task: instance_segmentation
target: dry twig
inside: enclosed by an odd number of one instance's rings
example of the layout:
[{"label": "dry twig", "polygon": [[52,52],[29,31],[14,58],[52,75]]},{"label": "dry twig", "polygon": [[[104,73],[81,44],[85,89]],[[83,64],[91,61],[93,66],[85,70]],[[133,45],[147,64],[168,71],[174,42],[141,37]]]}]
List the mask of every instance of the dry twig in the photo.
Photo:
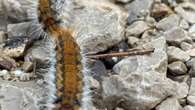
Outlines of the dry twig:
[{"label": "dry twig", "polygon": [[152,52],[154,52],[154,48],[148,49],[138,49],[134,48],[136,49],[130,49],[124,52],[115,52],[104,54],[90,54],[86,56],[89,58],[97,59],[111,57],[117,57],[126,56],[141,55],[148,54]]}]

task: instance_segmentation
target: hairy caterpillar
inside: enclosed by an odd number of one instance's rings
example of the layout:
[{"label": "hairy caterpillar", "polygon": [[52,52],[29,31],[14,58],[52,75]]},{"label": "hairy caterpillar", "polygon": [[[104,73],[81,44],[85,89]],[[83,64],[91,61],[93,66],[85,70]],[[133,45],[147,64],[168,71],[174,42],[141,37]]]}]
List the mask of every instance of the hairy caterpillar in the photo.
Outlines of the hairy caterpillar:
[{"label": "hairy caterpillar", "polygon": [[[87,84],[83,84],[85,85],[82,89],[82,80],[88,81],[87,80],[84,76],[82,78],[81,71],[81,64],[79,63],[81,60],[81,56],[79,52],[79,48],[74,39],[70,30],[65,27],[59,25],[56,21],[55,15],[51,12],[57,10],[52,10],[51,5],[52,1],[53,3],[55,1],[43,0],[39,0],[38,3],[38,9],[40,22],[43,24],[46,30],[56,41],[57,48],[56,53],[57,64],[56,65],[56,83],[57,91],[56,93],[57,97],[61,97],[61,98],[57,103],[55,109],[60,110],[80,110],[78,109],[87,110],[91,110],[90,106],[88,105],[91,105],[90,98],[87,98],[86,95],[89,95],[88,90]],[[56,6],[58,2],[61,3],[60,0],[59,0],[57,1],[56,2]],[[84,72],[88,71],[84,68]],[[90,104],[88,104],[84,103],[86,102]],[[86,61],[83,58],[84,62]],[[80,98],[83,97],[82,99]]]}]

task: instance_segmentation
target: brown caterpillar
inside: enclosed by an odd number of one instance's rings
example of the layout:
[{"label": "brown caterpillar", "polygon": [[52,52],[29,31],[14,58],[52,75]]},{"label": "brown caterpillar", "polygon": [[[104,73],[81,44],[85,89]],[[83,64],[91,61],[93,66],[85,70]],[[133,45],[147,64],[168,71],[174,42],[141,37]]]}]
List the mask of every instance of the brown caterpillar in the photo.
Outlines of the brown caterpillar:
[{"label": "brown caterpillar", "polygon": [[46,27],[46,31],[56,40],[57,49],[56,50],[56,57],[57,61],[56,68],[56,75],[57,97],[61,97],[61,101],[60,99],[56,104],[56,110],[79,110],[80,108],[80,97],[82,86],[81,88],[81,83],[82,81],[80,71],[81,73],[80,62],[80,57],[79,48],[74,39],[72,36],[72,32],[68,29],[64,27],[59,26],[56,22],[54,16],[53,18],[51,7],[50,9],[50,4],[49,0],[39,0],[38,10],[39,12],[39,17],[42,24]]}]

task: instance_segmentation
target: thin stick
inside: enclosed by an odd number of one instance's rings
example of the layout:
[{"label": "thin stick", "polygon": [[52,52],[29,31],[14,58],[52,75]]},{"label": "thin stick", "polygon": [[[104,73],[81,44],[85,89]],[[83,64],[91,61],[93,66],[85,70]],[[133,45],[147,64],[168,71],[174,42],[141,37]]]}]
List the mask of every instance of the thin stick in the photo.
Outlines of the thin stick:
[{"label": "thin stick", "polygon": [[139,50],[132,51],[122,52],[116,52],[105,54],[90,55],[87,56],[87,58],[100,59],[100,58],[115,57],[127,56],[140,55],[148,54],[155,51],[153,50],[155,49],[141,49]]}]

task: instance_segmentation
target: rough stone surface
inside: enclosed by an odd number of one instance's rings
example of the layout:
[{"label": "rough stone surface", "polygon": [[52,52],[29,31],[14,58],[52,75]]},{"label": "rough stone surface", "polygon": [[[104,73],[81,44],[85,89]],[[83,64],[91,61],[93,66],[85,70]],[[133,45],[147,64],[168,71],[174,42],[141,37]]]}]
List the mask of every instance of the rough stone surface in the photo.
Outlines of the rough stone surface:
[{"label": "rough stone surface", "polygon": [[181,104],[180,106],[178,99],[177,101],[177,98],[171,97],[172,98],[168,98],[155,108],[157,109],[155,110],[182,110]]},{"label": "rough stone surface", "polygon": [[181,61],[178,61],[174,62],[168,65],[168,69],[170,72],[171,73],[174,75],[179,75],[186,74],[187,73],[187,69],[186,65],[182,62]]},{"label": "rough stone surface", "polygon": [[133,22],[137,21],[138,17],[136,14],[137,13],[132,12],[134,11],[129,10],[128,15],[129,13],[128,17],[127,22],[128,20],[128,24],[132,24]]},{"label": "rough stone surface", "polygon": [[95,61],[91,61],[94,63],[90,64],[93,78],[94,78],[99,81],[102,80],[103,77],[108,76],[107,73],[106,67],[105,66],[103,62],[102,64],[102,62],[98,60],[93,60]]},{"label": "rough stone surface", "polygon": [[194,13],[195,9],[194,6],[195,8],[195,4],[185,3],[184,3],[175,8],[175,11],[182,17],[187,21],[190,23],[195,23],[195,19],[194,21],[195,15],[195,11]]},{"label": "rough stone surface", "polygon": [[193,58],[192,58],[186,63],[189,69],[190,69],[189,72],[191,76],[191,77],[195,77],[195,59]]},{"label": "rough stone surface", "polygon": [[195,48],[191,48],[193,49],[190,49],[186,51],[191,57],[195,57]]},{"label": "rough stone surface", "polygon": [[24,23],[10,24],[8,26],[8,36],[9,38],[15,36],[27,36],[28,34],[28,30],[29,28],[32,24],[32,22],[22,22]]},{"label": "rough stone surface", "polygon": [[141,0],[134,0],[134,1],[126,5],[126,7],[129,11],[130,10],[138,16],[144,16],[144,14],[148,13],[151,8],[153,3],[154,3],[154,0],[143,0],[145,1]]},{"label": "rough stone surface", "polygon": [[5,42],[6,38],[6,33],[2,31],[0,31],[0,44],[4,42]]},{"label": "rough stone surface", "polygon": [[175,76],[170,75],[167,77],[173,80],[181,83],[184,82],[188,83],[189,79],[190,79],[190,75],[183,75],[177,76],[173,75]]},{"label": "rough stone surface", "polygon": [[191,44],[186,42],[182,42],[180,45],[181,49],[185,51],[189,50],[193,48],[193,44],[192,46]]},{"label": "rough stone surface", "polygon": [[[111,109],[115,107],[120,103],[122,105],[126,105],[122,107],[127,110],[131,110],[136,108],[138,110],[146,110],[150,109],[154,107],[165,98],[166,98],[168,94],[170,95],[171,94],[176,96],[179,98],[183,98],[187,96],[188,90],[188,85],[185,83],[180,84],[172,81],[166,78],[167,58],[165,51],[166,51],[165,39],[162,37],[160,38],[155,40],[150,43],[146,44],[146,45],[155,47],[155,52],[152,54],[148,56],[140,56],[130,57],[123,60],[116,65],[113,69],[115,72],[119,74],[120,75],[115,75],[105,79],[103,82],[103,95],[106,102],[106,106],[111,107],[108,109]],[[162,56],[157,56],[156,57],[157,53]],[[129,69],[129,66],[124,66],[126,65],[131,65]],[[152,60],[155,58],[154,63]],[[139,69],[136,68],[138,67]],[[145,98],[142,97],[144,96]]]},{"label": "rough stone surface", "polygon": [[175,27],[179,25],[180,19],[180,17],[178,15],[174,14],[171,15],[159,21],[156,25],[157,28],[166,31],[164,30],[168,30]]},{"label": "rough stone surface", "polygon": [[139,42],[140,39],[136,37],[128,37],[128,44],[133,47],[136,47],[138,42]]},{"label": "rough stone surface", "polygon": [[184,110],[195,110],[195,106],[192,106],[188,105],[184,107]]},{"label": "rough stone surface", "polygon": [[195,96],[188,96],[187,98],[187,102],[190,106],[191,105],[195,106]]},{"label": "rough stone surface", "polygon": [[143,33],[141,37],[140,42],[137,43],[139,43],[139,47],[140,46],[144,43],[150,42],[155,39],[159,39],[158,38],[162,37],[163,33],[159,32],[155,29],[150,29],[152,30],[148,30]]},{"label": "rough stone surface", "polygon": [[[117,76],[112,76],[108,78],[103,81],[103,94],[106,106],[108,106],[110,110],[111,109],[115,107],[119,104],[126,105],[122,107],[127,110],[137,109],[138,110],[147,110],[151,109],[161,102],[162,100],[171,95],[180,96],[182,99],[182,97],[186,97],[188,92],[188,87],[185,83],[186,86],[181,86],[181,84],[177,83],[174,82],[168,79],[162,77],[158,72],[150,71],[148,72],[142,72],[140,73],[134,72],[125,76],[115,75]],[[179,95],[176,93],[180,93]]]},{"label": "rough stone surface", "polygon": [[23,66],[22,64],[22,69],[26,72],[32,71],[33,69],[33,62],[27,61],[29,62],[24,62]]},{"label": "rough stone surface", "polygon": [[41,64],[49,61],[50,57],[49,50],[46,48],[49,48],[45,45],[47,45],[47,42],[43,41],[39,41],[37,42],[30,48],[25,56],[25,60],[28,61],[35,61],[38,65],[39,63]]},{"label": "rough stone surface", "polygon": [[189,30],[190,25],[189,24],[185,19],[181,19],[179,26],[180,27],[187,30],[188,28]]},{"label": "rough stone surface", "polygon": [[99,2],[90,3],[85,3],[85,1],[83,1],[84,3],[82,4],[86,7],[74,13],[77,15],[74,25],[75,23],[77,27],[75,27],[75,39],[76,37],[78,43],[81,47],[81,50],[85,52],[98,52],[106,50],[107,48],[112,46],[118,43],[123,39],[124,35],[124,28],[125,18],[127,18],[121,11],[117,6],[106,3],[99,4]]},{"label": "rough stone surface", "polygon": [[187,98],[187,102],[191,105],[195,105],[195,78],[192,78],[191,80],[191,84],[188,96]]},{"label": "rough stone surface", "polygon": [[[189,33],[192,37],[193,39],[195,36],[195,24],[193,24],[189,29],[188,33],[189,31]],[[193,40],[195,40],[194,38]]]},{"label": "rough stone surface", "polygon": [[190,58],[190,56],[185,52],[179,48],[173,46],[169,46],[167,51],[168,57],[169,62],[178,61],[178,60],[181,61],[185,62],[189,60]]},{"label": "rough stone surface", "polygon": [[[38,110],[38,108],[36,104],[37,103],[36,98],[32,93],[29,92],[32,92],[26,89],[28,88],[24,89],[21,89],[15,86],[5,85],[3,86],[1,86],[0,95],[1,93],[1,102],[0,100],[1,108],[3,110],[13,110],[11,109],[18,110]],[[7,94],[12,94],[10,95]]]},{"label": "rough stone surface", "polygon": [[139,21],[135,22],[129,26],[127,27],[126,32],[126,37],[131,36],[138,36],[144,32],[145,31],[149,29],[150,28],[146,22],[142,21]]},{"label": "rough stone surface", "polygon": [[[150,54],[150,55],[134,56],[126,58],[125,59],[121,61],[113,67],[113,70],[117,73],[121,75],[124,75],[131,74],[131,72],[143,72],[153,70],[161,73],[165,75],[167,70],[167,63],[166,46],[166,42],[164,38],[162,37],[157,39],[156,39],[149,43],[147,43],[146,42],[145,47],[151,47],[155,48],[155,49],[154,53]],[[132,68],[129,68],[130,67]]]},{"label": "rough stone surface", "polygon": [[185,42],[190,42],[193,40],[186,34],[188,33],[181,28],[173,28],[165,32],[165,36],[168,43],[170,43],[172,45],[180,45],[181,43],[182,42],[187,41]]},{"label": "rough stone surface", "polygon": [[32,13],[36,11],[35,5],[36,4],[27,0],[2,0],[1,2],[4,12],[6,12],[6,16],[9,17],[7,18],[13,22],[19,22],[27,20],[29,20],[36,17],[36,16]]},{"label": "rough stone surface", "polygon": [[189,95],[193,95],[191,96],[195,95],[195,78],[192,78],[191,80],[191,84],[190,88]]}]

